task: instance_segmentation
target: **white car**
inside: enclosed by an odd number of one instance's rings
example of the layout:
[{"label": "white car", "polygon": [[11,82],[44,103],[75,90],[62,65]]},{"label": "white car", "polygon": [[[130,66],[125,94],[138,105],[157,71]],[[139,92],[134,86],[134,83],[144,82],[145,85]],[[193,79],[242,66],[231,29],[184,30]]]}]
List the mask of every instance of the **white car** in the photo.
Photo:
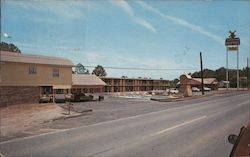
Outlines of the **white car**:
[{"label": "white car", "polygon": [[204,91],[211,91],[211,88],[205,87],[204,86]]},{"label": "white car", "polygon": [[177,89],[173,88],[168,91],[172,94],[178,94],[179,92]]},{"label": "white car", "polygon": [[66,99],[65,94],[55,94],[55,102],[58,103],[65,103],[65,97]]},{"label": "white car", "polygon": [[192,87],[192,91],[195,92],[199,92],[200,90],[200,89],[196,87]]}]

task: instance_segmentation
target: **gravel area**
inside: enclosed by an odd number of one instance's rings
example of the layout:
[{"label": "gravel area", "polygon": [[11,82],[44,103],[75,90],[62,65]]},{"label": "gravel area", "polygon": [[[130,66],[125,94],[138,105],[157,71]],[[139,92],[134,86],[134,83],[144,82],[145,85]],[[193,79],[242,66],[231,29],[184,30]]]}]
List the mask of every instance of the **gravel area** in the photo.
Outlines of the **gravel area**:
[{"label": "gravel area", "polygon": [[[1,128],[0,137],[1,137],[0,141],[6,140],[9,139],[16,137],[22,136],[26,134],[31,134],[28,130],[37,126],[40,126],[47,121],[50,121],[54,119],[58,119],[62,118],[67,117],[67,115],[63,113],[67,113],[66,111],[57,105],[56,105],[52,103],[47,103],[49,104],[30,104],[14,105],[0,108],[0,123]],[[72,115],[77,114],[77,113],[72,112]]]}]

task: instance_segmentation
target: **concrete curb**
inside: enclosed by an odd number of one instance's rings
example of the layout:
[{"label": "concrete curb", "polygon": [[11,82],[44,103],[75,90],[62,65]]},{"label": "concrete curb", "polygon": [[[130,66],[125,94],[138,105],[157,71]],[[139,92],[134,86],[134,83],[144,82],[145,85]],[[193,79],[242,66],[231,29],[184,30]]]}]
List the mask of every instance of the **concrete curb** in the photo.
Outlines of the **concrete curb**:
[{"label": "concrete curb", "polygon": [[65,120],[66,119],[79,117],[85,115],[84,113],[90,112],[94,111],[91,109],[86,109],[88,110],[84,110],[80,112],[77,112],[81,114],[74,115],[62,116],[49,120],[42,122],[43,123],[51,122],[54,121],[64,119]]},{"label": "concrete curb", "polygon": [[[219,91],[212,93],[205,93],[205,95],[196,95],[188,97],[175,98],[169,99],[163,99],[151,98],[152,101],[165,102],[170,102],[183,101],[195,99],[201,98],[214,96],[217,95],[221,95],[229,93],[230,93],[234,90],[228,91],[224,90],[226,91]],[[239,90],[240,92],[244,92],[248,90]]]},{"label": "concrete curb", "polygon": [[168,99],[165,99],[159,98],[160,99],[154,98],[149,99],[153,101],[164,102],[173,102],[182,101],[196,99],[206,97],[212,96],[220,94],[223,94],[221,93],[215,93],[211,94],[199,95],[196,95],[188,97],[174,98],[170,99],[172,98]]}]

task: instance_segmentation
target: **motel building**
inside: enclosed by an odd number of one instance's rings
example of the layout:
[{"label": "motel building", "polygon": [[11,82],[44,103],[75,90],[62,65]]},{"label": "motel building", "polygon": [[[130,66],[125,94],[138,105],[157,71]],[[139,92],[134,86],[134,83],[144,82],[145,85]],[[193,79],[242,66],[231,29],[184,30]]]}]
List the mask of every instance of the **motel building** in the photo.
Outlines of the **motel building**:
[{"label": "motel building", "polygon": [[169,88],[170,87],[170,83],[168,80],[158,79],[140,78],[123,78],[105,77],[100,78],[107,84],[104,88],[104,92],[124,92],[143,91],[161,90],[165,90]]},{"label": "motel building", "polygon": [[1,58],[0,67],[0,105],[6,106],[6,105],[26,103],[38,103],[41,96],[49,96],[55,98],[56,95],[65,95],[71,93],[75,93],[79,92],[84,93],[99,93],[103,92],[104,87],[106,83],[96,76],[89,74],[72,74],[72,67],[75,65],[68,59],[57,57],[52,57],[37,55],[33,55],[17,53],[12,52],[0,51],[0,60]]},{"label": "motel building", "polygon": [[39,55],[33,55],[2,51],[0,51],[0,93],[1,91],[0,100],[0,105],[4,105],[26,103],[37,103],[41,95],[57,93],[68,93],[71,88],[72,82],[72,71],[73,63],[69,60],[64,58],[43,56]]},{"label": "motel building", "polygon": [[52,97],[53,101],[57,95],[66,95],[72,93],[86,93],[90,94],[94,93],[113,92],[151,91],[154,90],[166,90],[170,85],[168,80],[158,79],[160,80],[141,78],[120,78],[104,77],[100,78],[91,74],[72,74],[72,68],[74,65],[69,59],[57,57],[53,57],[38,55],[34,55],[12,52],[0,51],[0,106],[6,106],[16,104],[38,103],[40,98],[44,96]]}]

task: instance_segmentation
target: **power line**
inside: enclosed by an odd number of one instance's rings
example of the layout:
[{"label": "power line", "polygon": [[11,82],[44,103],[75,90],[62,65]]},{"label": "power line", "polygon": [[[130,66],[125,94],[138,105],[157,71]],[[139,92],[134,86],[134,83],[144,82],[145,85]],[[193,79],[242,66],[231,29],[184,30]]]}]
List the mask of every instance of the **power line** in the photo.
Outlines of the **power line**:
[{"label": "power line", "polygon": [[[164,71],[179,70],[199,70],[196,68],[145,68],[129,67],[111,67],[107,66],[106,68],[105,66],[102,68],[108,69],[123,70],[136,70],[151,71]],[[85,65],[84,66],[84,67],[93,68],[94,68],[97,66]]]}]

